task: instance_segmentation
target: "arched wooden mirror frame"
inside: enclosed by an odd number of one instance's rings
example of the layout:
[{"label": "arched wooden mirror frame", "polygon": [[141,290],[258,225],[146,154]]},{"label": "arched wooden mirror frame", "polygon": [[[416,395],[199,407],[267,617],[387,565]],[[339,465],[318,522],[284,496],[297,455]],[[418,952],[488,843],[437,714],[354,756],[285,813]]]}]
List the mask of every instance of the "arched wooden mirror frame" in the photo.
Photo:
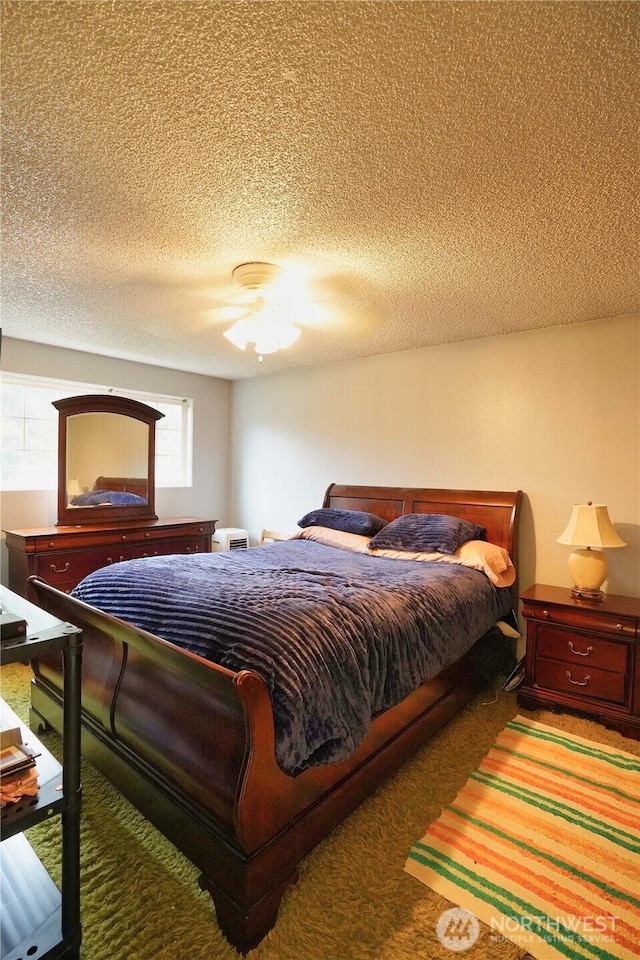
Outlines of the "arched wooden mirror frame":
[{"label": "arched wooden mirror frame", "polygon": [[[135,400],[111,395],[84,395],[62,399],[52,402],[59,412],[58,445],[58,516],[57,525],[80,525],[134,519],[158,519],[155,510],[155,423],[165,415],[157,410]],[[68,475],[69,441],[69,418],[86,414],[112,414],[141,421],[147,427],[146,444],[146,457],[143,451],[139,458],[146,463],[147,494],[145,503],[102,506],[75,506],[70,504],[68,490],[70,479]],[[112,478],[121,481],[121,491],[125,488],[125,480],[134,478],[120,476]]]}]

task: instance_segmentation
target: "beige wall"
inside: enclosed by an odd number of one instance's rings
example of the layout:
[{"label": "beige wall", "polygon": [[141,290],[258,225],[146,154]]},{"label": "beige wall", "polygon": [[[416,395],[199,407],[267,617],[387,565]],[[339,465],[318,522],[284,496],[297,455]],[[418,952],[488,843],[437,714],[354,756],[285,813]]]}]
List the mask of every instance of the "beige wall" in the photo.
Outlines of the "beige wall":
[{"label": "beige wall", "polygon": [[628,547],[608,551],[610,592],[640,596],[640,321],[637,317],[596,322],[471,341],[370,358],[233,383],[231,515],[256,538],[262,527],[290,530],[305,511],[320,504],[329,482],[384,484],[487,489],[522,489],[526,495],[521,528],[520,581],[522,588],[534,581],[568,585],[567,560],[570,549],[554,542],[568,521],[572,503],[589,499],[608,504],[612,520]]},{"label": "beige wall", "polygon": [[[156,511],[160,517],[183,516],[198,516],[210,519],[225,519],[228,513],[229,448],[231,386],[229,381],[43,345],[15,339],[2,338],[2,369],[8,371],[33,375],[193,398],[194,404],[193,446],[194,450],[193,486],[189,488],[158,488],[156,495]],[[10,529],[48,525],[56,521],[57,510],[57,491],[16,492],[2,493],[2,529]],[[7,583],[6,554],[3,541],[2,554],[2,582]]]},{"label": "beige wall", "polygon": [[[571,503],[588,499],[606,502],[627,548],[608,551],[610,591],[640,596],[640,319],[628,318],[464,342],[331,365],[237,383],[5,338],[2,345],[2,368],[17,372],[189,396],[195,400],[193,489],[159,489],[155,505],[160,516],[198,515],[245,527],[255,539],[262,528],[292,529],[303,512],[320,503],[329,482],[363,483],[524,490],[526,497],[522,516],[520,570],[522,587],[534,581],[569,584],[566,565],[569,549],[554,542],[568,520]],[[47,525],[56,519],[56,492],[4,493],[2,528]]]}]

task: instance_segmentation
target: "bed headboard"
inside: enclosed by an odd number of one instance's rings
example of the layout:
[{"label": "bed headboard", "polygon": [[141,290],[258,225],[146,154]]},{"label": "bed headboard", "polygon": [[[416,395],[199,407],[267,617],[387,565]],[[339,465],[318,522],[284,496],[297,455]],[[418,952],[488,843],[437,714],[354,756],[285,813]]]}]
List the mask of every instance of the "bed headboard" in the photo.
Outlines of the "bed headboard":
[{"label": "bed headboard", "polygon": [[148,495],[148,483],[146,478],[107,477],[101,476],[96,479],[93,490],[107,490],[117,492],[126,492],[131,493],[146,499]]},{"label": "bed headboard", "polygon": [[517,530],[518,512],[522,497],[522,491],[487,491],[342,485],[334,483],[328,486],[322,506],[366,511],[382,517],[388,521],[409,513],[438,513],[459,517],[484,526],[487,531],[487,540],[505,548],[517,567]]}]

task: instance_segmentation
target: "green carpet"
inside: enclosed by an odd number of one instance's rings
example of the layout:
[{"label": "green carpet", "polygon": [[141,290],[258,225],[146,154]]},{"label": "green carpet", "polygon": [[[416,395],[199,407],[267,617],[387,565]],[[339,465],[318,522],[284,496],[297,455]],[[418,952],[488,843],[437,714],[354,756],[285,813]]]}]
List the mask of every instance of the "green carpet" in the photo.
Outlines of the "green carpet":
[{"label": "green carpet", "polygon": [[[492,692],[477,698],[303,862],[298,883],[285,894],[276,926],[251,955],[251,960],[449,960],[453,953],[440,944],[434,929],[440,914],[452,904],[405,873],[404,862],[416,836],[421,836],[465,783],[508,720],[519,713],[514,695],[501,694],[497,703],[482,703],[493,698]],[[211,899],[197,888],[197,870],[88,764],[83,764],[82,886],[83,960],[238,960],[238,953],[220,936]],[[640,755],[640,746],[592,722],[542,712],[525,715]],[[2,696],[26,720],[31,671],[20,664],[1,669]],[[482,925],[480,939],[466,955],[475,960],[517,960],[524,952],[509,941],[495,940],[489,928]],[[29,831],[29,840],[48,866],[59,861],[59,825],[51,821]],[[43,738],[51,752],[59,753],[59,739],[52,732]]]}]

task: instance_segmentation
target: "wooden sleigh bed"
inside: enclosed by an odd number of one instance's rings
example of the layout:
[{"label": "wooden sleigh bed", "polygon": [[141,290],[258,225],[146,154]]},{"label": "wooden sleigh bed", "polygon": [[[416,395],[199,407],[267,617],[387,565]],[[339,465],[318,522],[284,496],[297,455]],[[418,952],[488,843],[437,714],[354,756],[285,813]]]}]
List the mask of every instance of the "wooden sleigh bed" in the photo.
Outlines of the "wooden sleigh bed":
[{"label": "wooden sleigh bed", "polygon": [[[231,943],[243,954],[254,948],[274,924],[282,896],[297,876],[302,858],[438,730],[488,681],[510,666],[514,644],[495,629],[478,640],[466,654],[397,704],[374,717],[364,741],[345,759],[290,775],[276,763],[273,710],[266,684],[255,672],[227,670],[61,593],[36,577],[29,582],[38,603],[52,614],[83,629],[83,753],[201,870],[200,884],[213,898],[220,928]],[[323,506],[374,513],[388,521],[410,513],[436,513],[459,517],[486,527],[488,541],[504,547],[517,564],[517,522],[521,493],[330,485]],[[61,680],[58,662],[51,659],[34,663],[31,723],[61,729]],[[514,610],[518,587],[512,586]]]}]

